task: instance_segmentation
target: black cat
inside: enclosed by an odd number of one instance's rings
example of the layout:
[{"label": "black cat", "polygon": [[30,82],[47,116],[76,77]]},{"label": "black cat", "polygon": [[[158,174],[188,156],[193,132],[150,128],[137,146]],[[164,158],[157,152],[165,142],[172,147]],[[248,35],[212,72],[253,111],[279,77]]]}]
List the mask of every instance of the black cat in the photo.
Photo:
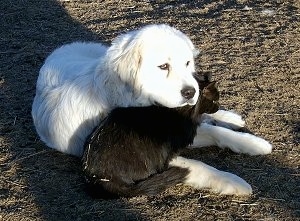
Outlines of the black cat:
[{"label": "black cat", "polygon": [[198,82],[201,93],[195,106],[186,106],[172,109],[158,106],[118,108],[114,109],[104,121],[95,130],[87,141],[83,158],[83,169],[87,184],[87,190],[92,196],[101,198],[121,196],[130,197],[140,195],[154,195],[164,190],[169,187],[183,182],[189,173],[189,169],[179,167],[169,166],[169,162],[180,153],[180,151],[192,143],[196,133],[197,126],[202,113],[213,113],[217,111],[219,107],[218,101],[219,95],[215,82],[209,82],[208,78],[201,81],[199,77],[195,76]]}]

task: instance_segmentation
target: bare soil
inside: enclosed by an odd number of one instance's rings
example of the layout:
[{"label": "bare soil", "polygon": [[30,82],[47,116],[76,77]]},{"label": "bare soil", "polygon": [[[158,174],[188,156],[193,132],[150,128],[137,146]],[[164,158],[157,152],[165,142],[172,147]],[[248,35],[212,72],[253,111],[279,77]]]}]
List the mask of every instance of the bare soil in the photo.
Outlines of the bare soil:
[{"label": "bare soil", "polygon": [[[300,4],[298,0],[251,1],[243,0],[225,0],[173,1],[155,0],[125,1],[57,0],[0,0],[0,186],[0,220],[248,220],[300,220],[300,152],[299,148],[300,74]],[[101,41],[109,44],[116,35],[149,23],[167,23],[176,27],[189,35],[201,52],[197,61],[199,70],[212,72],[215,79],[220,82],[221,102],[226,109],[232,109],[244,116],[251,131],[269,140],[275,147],[271,155],[254,157],[235,154],[230,151],[212,147],[185,152],[188,157],[200,160],[220,169],[232,172],[246,179],[253,187],[254,193],[251,197],[243,198],[215,195],[205,190],[196,190],[180,185],[170,189],[155,197],[139,197],[128,199],[124,198],[116,200],[96,200],[89,197],[84,190],[84,184],[80,168],[80,159],[57,152],[46,147],[38,138],[31,119],[31,105],[35,92],[35,85],[39,69],[47,55],[58,46],[72,41]]]}]

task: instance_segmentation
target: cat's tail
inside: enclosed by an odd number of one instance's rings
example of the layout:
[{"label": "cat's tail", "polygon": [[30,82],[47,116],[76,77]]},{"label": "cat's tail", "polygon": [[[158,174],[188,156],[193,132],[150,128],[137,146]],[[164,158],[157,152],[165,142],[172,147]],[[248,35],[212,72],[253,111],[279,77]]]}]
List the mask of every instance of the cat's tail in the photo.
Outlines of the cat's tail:
[{"label": "cat's tail", "polygon": [[131,190],[134,196],[135,195],[155,195],[161,192],[170,187],[180,183],[184,183],[188,174],[189,174],[189,170],[187,168],[175,167],[170,167],[169,169],[161,173],[157,174],[155,174],[145,180],[141,181],[134,185],[133,186]]},{"label": "cat's tail", "polygon": [[169,169],[162,172],[163,173],[158,173],[151,176],[144,180],[135,183],[130,185],[119,182],[106,181],[99,183],[90,183],[87,190],[92,197],[101,198],[107,198],[128,197],[132,197],[142,195],[154,195],[158,194],[168,188],[175,185],[180,183],[184,183],[185,180],[189,173],[189,171],[187,168],[175,167],[170,167]]}]

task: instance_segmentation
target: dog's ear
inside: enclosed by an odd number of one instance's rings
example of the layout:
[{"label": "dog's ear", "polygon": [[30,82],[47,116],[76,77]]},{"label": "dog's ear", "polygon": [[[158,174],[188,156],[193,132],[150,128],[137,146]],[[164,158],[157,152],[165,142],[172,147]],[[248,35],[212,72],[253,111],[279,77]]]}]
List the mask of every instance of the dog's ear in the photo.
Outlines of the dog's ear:
[{"label": "dog's ear", "polygon": [[118,73],[118,74],[122,81],[127,83],[134,88],[137,71],[138,73],[142,61],[141,50],[141,43],[137,37],[136,39],[136,31],[133,31],[126,34],[121,35],[115,39],[112,43],[111,47],[109,48],[107,53],[107,57],[111,63],[114,72]]}]

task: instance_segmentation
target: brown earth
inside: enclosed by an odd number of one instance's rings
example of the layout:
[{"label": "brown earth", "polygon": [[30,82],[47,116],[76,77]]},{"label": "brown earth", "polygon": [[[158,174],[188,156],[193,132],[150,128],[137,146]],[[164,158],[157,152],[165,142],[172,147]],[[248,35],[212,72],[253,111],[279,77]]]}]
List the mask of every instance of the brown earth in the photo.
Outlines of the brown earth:
[{"label": "brown earth", "polygon": [[[300,185],[299,172],[300,152],[299,148],[300,48],[300,4],[298,0],[251,1],[241,0],[164,1],[160,0],[123,1],[35,0],[1,0],[0,5],[0,114],[0,220],[300,220]],[[248,198],[220,196],[201,190],[196,190],[183,186],[174,187],[155,197],[139,197],[128,199],[124,198],[117,200],[93,200],[85,193],[79,159],[49,149],[40,141],[35,132],[30,115],[38,71],[47,55],[54,49],[62,44],[78,40],[85,41],[102,41],[109,43],[116,35],[149,23],[167,23],[178,28],[190,36],[197,47],[201,48],[201,53],[197,61],[199,70],[212,72],[216,80],[220,81],[221,103],[226,109],[233,109],[245,117],[249,128],[254,132],[270,141],[275,146],[271,155],[254,157],[235,154],[227,150],[221,150],[215,147],[194,150],[186,153],[189,157],[201,160],[220,169],[232,172],[244,178],[253,186],[254,194]]]}]

